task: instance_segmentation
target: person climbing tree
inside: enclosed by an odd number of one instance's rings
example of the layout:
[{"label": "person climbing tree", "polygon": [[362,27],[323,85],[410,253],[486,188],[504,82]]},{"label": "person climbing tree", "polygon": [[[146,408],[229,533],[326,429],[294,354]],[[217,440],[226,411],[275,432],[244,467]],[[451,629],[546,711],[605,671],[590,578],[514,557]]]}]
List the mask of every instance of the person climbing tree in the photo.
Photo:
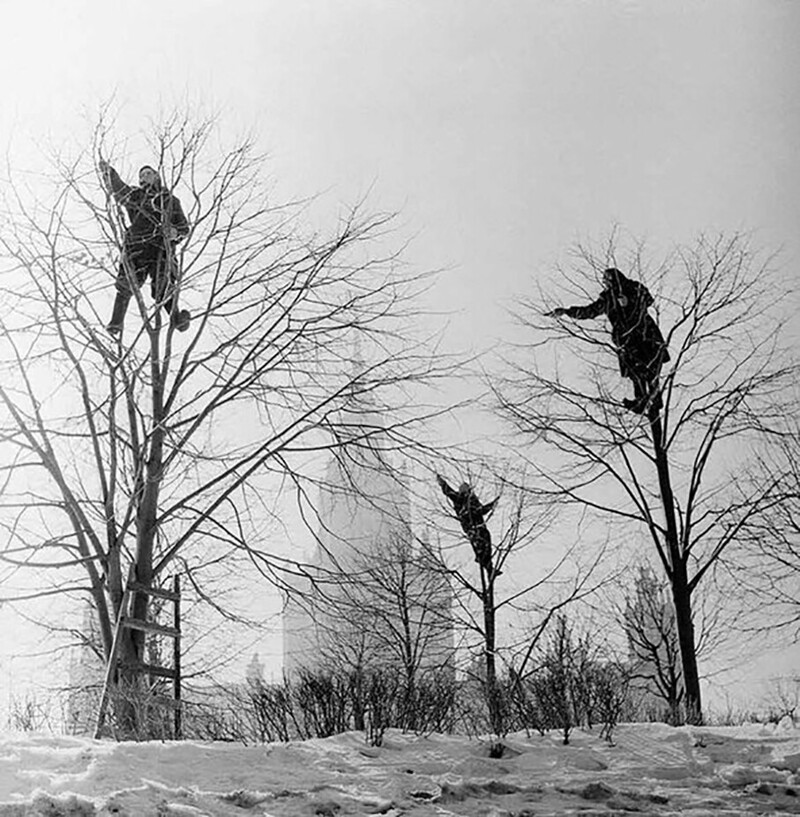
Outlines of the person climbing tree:
[{"label": "person climbing tree", "polygon": [[[491,572],[492,566],[491,535],[485,523],[485,518],[492,513],[497,502],[498,498],[486,504],[482,505],[468,483],[462,483],[456,492],[438,473],[436,477],[443,493],[450,501],[463,530],[471,544],[475,555],[475,560],[487,573]],[[501,575],[498,571],[495,575]]]},{"label": "person climbing tree", "polygon": [[188,310],[178,308],[175,290],[179,273],[174,247],[189,233],[189,225],[178,198],[164,188],[158,172],[147,164],[139,170],[139,187],[132,187],[123,182],[114,168],[101,158],[99,165],[105,186],[128,214],[129,225],[125,232],[121,259],[116,281],[116,296],[111,320],[106,329],[113,335],[120,335],[132,292],[132,284],[140,288],[147,277],[151,279],[151,293],[155,303],[162,302],[173,326],[179,331],[187,331],[191,317]]},{"label": "person climbing tree", "polygon": [[598,299],[589,305],[555,309],[546,315],[553,317],[565,316],[580,320],[595,318],[601,315],[606,315],[611,325],[611,337],[617,351],[621,376],[633,380],[634,398],[621,401],[627,409],[642,414],[650,404],[657,410],[662,406],[658,381],[663,364],[670,359],[666,343],[655,321],[646,310],[655,301],[645,285],[628,278],[615,268],[608,268],[603,273],[604,287]]}]

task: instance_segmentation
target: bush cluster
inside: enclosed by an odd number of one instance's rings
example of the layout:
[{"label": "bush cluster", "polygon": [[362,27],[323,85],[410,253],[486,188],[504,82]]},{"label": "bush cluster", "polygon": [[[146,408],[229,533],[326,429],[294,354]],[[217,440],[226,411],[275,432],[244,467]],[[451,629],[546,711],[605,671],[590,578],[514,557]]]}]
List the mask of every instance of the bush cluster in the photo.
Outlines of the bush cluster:
[{"label": "bush cluster", "polygon": [[305,670],[279,684],[251,681],[240,687],[221,689],[206,702],[189,704],[185,707],[184,734],[188,737],[249,742],[267,742],[326,737],[351,730],[363,731],[370,745],[380,745],[388,728],[425,733],[454,731],[456,686],[451,674],[445,672],[425,674],[410,685],[395,672],[383,669],[367,670],[340,669],[314,672]]}]

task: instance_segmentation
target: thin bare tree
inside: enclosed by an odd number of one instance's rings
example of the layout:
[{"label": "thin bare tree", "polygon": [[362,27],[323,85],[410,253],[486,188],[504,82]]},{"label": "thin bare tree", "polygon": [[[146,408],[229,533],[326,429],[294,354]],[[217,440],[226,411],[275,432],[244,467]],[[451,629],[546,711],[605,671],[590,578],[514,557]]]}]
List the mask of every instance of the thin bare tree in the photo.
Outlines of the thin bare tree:
[{"label": "thin bare tree", "polygon": [[304,668],[313,672],[337,672],[354,679],[363,679],[365,686],[373,675],[383,675],[394,679],[396,701],[392,702],[392,725],[417,730],[426,720],[425,706],[429,701],[429,690],[455,683],[455,652],[451,589],[436,565],[430,563],[425,543],[415,544],[412,534],[397,528],[383,538],[378,538],[351,558],[345,568],[323,572],[316,566],[320,578],[302,598],[291,597],[289,603],[306,611],[301,653],[293,674]]},{"label": "thin bare tree", "polygon": [[788,636],[796,642],[800,636],[800,419],[795,415],[786,417],[786,424],[770,437],[743,482],[757,481],[772,488],[769,507],[763,514],[746,520],[742,536],[743,546],[740,550],[740,559],[729,567],[738,589],[749,594],[763,612],[762,620],[746,622],[745,629],[764,635],[777,636],[784,640]]},{"label": "thin bare tree", "polygon": [[[538,504],[507,480],[494,478],[500,485],[496,507],[502,510],[493,520],[494,534],[478,546],[461,523],[460,539],[469,541],[476,565],[471,568],[460,565],[451,537],[431,551],[431,557],[453,586],[455,614],[461,645],[473,659],[471,667],[482,684],[489,717],[489,728],[497,739],[492,751],[502,755],[503,747],[500,741],[508,729],[508,701],[501,684],[503,669],[516,685],[522,683],[529,673],[533,654],[550,622],[569,605],[594,593],[605,580],[598,571],[602,548],[582,559],[577,546],[563,548],[555,562],[545,566],[537,565],[532,574],[519,579],[519,558],[524,552],[530,564],[536,565],[534,546],[544,541],[556,517],[557,507],[552,503]],[[454,508],[448,507],[448,515],[453,515]]]},{"label": "thin bare tree", "polygon": [[[91,598],[107,658],[130,567],[140,585],[151,588],[194,553],[206,561],[240,559],[280,586],[286,573],[304,570],[274,538],[285,488],[306,497],[320,450],[348,451],[368,443],[378,430],[340,411],[355,398],[367,396],[382,416],[381,445],[408,450],[421,436],[417,433],[442,409],[413,407],[421,386],[442,376],[450,366],[416,329],[428,276],[402,266],[389,215],[367,213],[361,204],[339,213],[326,233],[304,227],[304,202],[276,202],[268,185],[267,164],[248,140],[223,148],[214,122],[175,114],[151,129],[148,161],[183,204],[190,227],[168,285],[150,295],[136,286],[122,337],[109,337],[105,330],[127,224],[126,215],[103,187],[100,158],[113,161],[124,175],[130,161],[101,115],[92,144],[75,155],[55,155],[47,179],[11,174],[5,183],[0,244],[4,265],[0,279],[4,303],[0,326],[0,443],[3,453],[0,523],[5,534],[0,556],[9,570],[3,585],[5,598],[65,594]],[[178,295],[193,315],[186,333],[162,315],[164,303]],[[142,662],[142,634],[126,630],[121,651],[127,666]],[[10,573],[36,570],[36,590],[10,591]],[[131,615],[147,618],[148,594],[135,592]]]},{"label": "thin bare tree", "polygon": [[[758,516],[769,502],[770,486],[751,481],[746,486],[737,480],[759,439],[797,407],[788,387],[797,374],[781,335],[790,302],[786,297],[792,285],[782,282],[770,259],[756,253],[744,235],[700,237],[693,246],[678,248],[657,266],[648,260],[641,244],[624,253],[616,233],[602,252],[578,247],[571,267],[559,270],[562,284],[560,296],[541,294],[523,301],[517,317],[528,334],[506,376],[493,379],[496,408],[514,432],[516,449],[542,481],[540,496],[577,509],[583,520],[605,527],[610,520],[646,530],[672,591],[689,718],[698,723],[702,714],[692,600],[697,587],[721,561],[741,533],[746,520]],[[556,300],[569,303],[595,299],[601,272],[608,267],[622,268],[629,277],[645,283],[654,294],[657,316],[672,358],[661,374],[661,400],[652,400],[646,414],[637,414],[623,406],[616,349],[612,345],[604,321],[555,321],[547,316]]]}]

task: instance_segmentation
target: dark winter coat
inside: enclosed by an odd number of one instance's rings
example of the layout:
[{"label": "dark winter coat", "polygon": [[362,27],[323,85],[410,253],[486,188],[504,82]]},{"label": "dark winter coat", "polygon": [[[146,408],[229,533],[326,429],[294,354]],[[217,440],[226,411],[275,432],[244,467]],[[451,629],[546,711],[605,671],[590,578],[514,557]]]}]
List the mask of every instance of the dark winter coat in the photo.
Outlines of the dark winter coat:
[{"label": "dark winter coat", "polygon": [[[157,244],[164,248],[166,238],[170,244],[177,242],[189,233],[189,225],[178,198],[170,193],[159,184],[153,187],[134,187],[123,182],[114,168],[108,167],[106,176],[109,187],[117,202],[126,210],[130,224],[125,234],[125,243],[126,249],[135,251],[144,244]],[[176,232],[176,238],[170,239],[167,229],[171,226]]]},{"label": "dark winter coat", "polygon": [[493,510],[498,499],[483,505],[479,500],[474,492],[468,486],[457,491],[451,488],[445,480],[437,475],[437,479],[444,494],[451,501],[455,514],[474,549],[478,560],[483,563],[490,559],[491,536],[485,523],[485,516]]},{"label": "dark winter coat", "polygon": [[587,306],[573,306],[564,310],[565,315],[578,320],[595,318],[605,314],[610,322],[612,340],[617,348],[620,372],[623,377],[652,380],[658,376],[661,368],[670,358],[667,346],[657,324],[647,311],[654,299],[643,284],[629,279],[617,270],[608,270],[612,275],[612,282],[601,293],[597,300]]}]

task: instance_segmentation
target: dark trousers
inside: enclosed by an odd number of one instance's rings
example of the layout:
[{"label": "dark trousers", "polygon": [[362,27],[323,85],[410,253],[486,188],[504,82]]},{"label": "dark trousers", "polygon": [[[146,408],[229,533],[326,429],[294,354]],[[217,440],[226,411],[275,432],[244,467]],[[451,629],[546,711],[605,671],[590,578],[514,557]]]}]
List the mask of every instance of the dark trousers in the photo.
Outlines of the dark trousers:
[{"label": "dark trousers", "polygon": [[632,381],[634,389],[634,400],[622,400],[626,407],[638,413],[643,413],[651,401],[654,408],[660,410],[663,405],[659,385],[660,366],[656,368],[628,369],[627,377]]},{"label": "dark trousers", "polygon": [[469,540],[472,546],[475,556],[475,561],[486,569],[489,569],[491,558],[491,536],[484,522],[470,527],[466,531]]},{"label": "dark trousers", "polygon": [[177,311],[177,299],[175,295],[175,285],[177,278],[177,260],[172,252],[168,252],[160,241],[128,245],[123,252],[123,258],[120,264],[115,286],[117,291],[112,316],[109,327],[121,328],[133,293],[131,282],[139,289],[150,277],[152,299],[157,303],[162,302],[163,307],[172,320]]},{"label": "dark trousers", "polygon": [[671,358],[663,340],[658,342],[651,337],[629,335],[625,345],[617,348],[621,376],[631,379],[634,389],[634,399],[624,401],[627,407],[638,413],[643,413],[651,400],[656,409],[663,407],[658,382],[663,364]]}]

